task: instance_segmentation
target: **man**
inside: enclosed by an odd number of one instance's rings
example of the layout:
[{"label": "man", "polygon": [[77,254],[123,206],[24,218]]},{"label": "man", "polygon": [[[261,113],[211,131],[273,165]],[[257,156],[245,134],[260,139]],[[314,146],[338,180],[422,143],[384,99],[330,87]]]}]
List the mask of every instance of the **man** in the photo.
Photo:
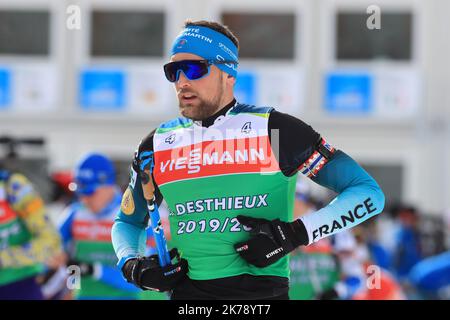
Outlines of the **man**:
[{"label": "man", "polygon": [[74,178],[76,185],[76,192],[79,197],[79,201],[69,206],[64,213],[60,226],[60,232],[69,257],[67,266],[76,265],[80,268],[80,288],[75,293],[75,299],[136,299],[139,291],[123,279],[120,271],[116,266],[117,260],[111,242],[111,228],[121,201],[121,189],[116,185],[115,170],[112,161],[102,154],[92,153],[83,157],[78,164],[75,171]]},{"label": "man", "polygon": [[44,271],[51,256],[60,253],[62,249],[60,239],[56,230],[47,216],[42,198],[36,191],[31,183],[24,175],[0,169],[0,300],[40,300],[44,298],[39,284],[36,277]]},{"label": "man", "polygon": [[[331,147],[318,133],[300,120],[269,108],[263,108],[241,104],[234,99],[233,88],[236,80],[238,60],[238,41],[229,29],[217,23],[205,21],[188,22],[172,46],[170,62],[164,66],[166,78],[174,83],[182,117],[162,124],[140,143],[133,162],[129,187],[124,195],[123,204],[113,227],[113,245],[120,260],[119,265],[128,281],[144,289],[171,291],[171,299],[288,299],[289,268],[288,253],[301,245],[306,245],[357,224],[381,212],[384,205],[384,196],[376,182],[354,161],[343,152]],[[139,248],[143,232],[148,223],[148,214],[141,184],[142,180],[147,185],[148,181],[154,182],[156,202],[160,203],[164,197],[171,212],[169,216],[173,247],[170,256],[179,258],[170,266],[160,267],[156,256],[144,258]],[[298,171],[322,185],[339,193],[338,197],[325,208],[292,221],[296,176]]]}]

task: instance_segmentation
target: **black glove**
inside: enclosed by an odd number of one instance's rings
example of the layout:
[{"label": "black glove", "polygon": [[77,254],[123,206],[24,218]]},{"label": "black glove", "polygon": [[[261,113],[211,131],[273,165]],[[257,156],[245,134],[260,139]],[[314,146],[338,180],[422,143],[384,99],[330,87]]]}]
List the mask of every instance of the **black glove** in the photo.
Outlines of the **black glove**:
[{"label": "black glove", "polygon": [[249,263],[261,268],[274,263],[300,245],[304,245],[308,244],[308,237],[307,232],[303,224],[300,220],[296,220],[290,223],[281,221],[278,219],[270,221],[268,220],[239,215],[237,218],[240,223],[251,228],[250,232],[251,236],[249,240],[233,245],[240,256]]},{"label": "black glove", "polygon": [[67,266],[75,265],[79,267],[80,269],[80,276],[92,276],[94,272],[94,265],[90,263],[82,262],[79,261],[74,259],[70,259],[67,263]]},{"label": "black glove", "polygon": [[147,257],[141,257],[128,260],[123,267],[122,271],[127,281],[134,284],[144,290],[149,290],[162,292],[171,290],[180,282],[187,277],[186,275],[188,271],[188,265],[187,260],[181,258],[176,247],[170,251],[170,259],[177,257],[178,263],[173,264],[162,267],[159,264],[158,255],[154,255]]}]

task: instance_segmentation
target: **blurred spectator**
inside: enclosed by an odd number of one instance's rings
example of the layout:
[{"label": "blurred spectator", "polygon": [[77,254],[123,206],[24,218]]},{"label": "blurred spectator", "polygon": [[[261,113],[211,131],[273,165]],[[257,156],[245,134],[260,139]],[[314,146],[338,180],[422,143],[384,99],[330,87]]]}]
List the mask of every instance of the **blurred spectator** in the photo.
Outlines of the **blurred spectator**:
[{"label": "blurred spectator", "polygon": [[449,250],[450,250],[450,209],[448,209],[444,211],[444,222],[445,226],[446,242],[446,249]]},{"label": "blurred spectator", "polygon": [[[450,300],[450,251],[446,251],[434,256],[428,257],[416,264],[411,270],[409,277],[410,283],[416,290],[419,298],[426,299],[439,299]],[[450,220],[446,220],[449,216],[447,216],[448,212],[444,212],[444,219],[442,220],[441,227],[437,229],[444,234],[446,232],[450,232]],[[439,242],[440,238],[436,240]]]},{"label": "blurred spectator", "polygon": [[[124,280],[120,271],[116,266],[117,260],[111,242],[111,228],[115,217],[120,207],[122,195],[119,188],[116,184],[115,169],[110,159],[101,154],[92,153],[85,156],[77,165],[74,176],[76,187],[75,191],[80,200],[69,206],[63,215],[60,225],[60,231],[68,257],[67,266],[79,266],[80,277],[80,288],[74,291],[76,299],[138,299],[138,289]],[[55,260],[64,260],[65,257],[54,257]]]},{"label": "blurred spectator", "polygon": [[[350,231],[345,231],[335,235],[333,238],[333,250],[338,258],[340,273],[340,281],[335,284],[333,288],[320,294],[317,299],[366,300],[404,300],[405,296],[400,285],[388,271],[374,263],[371,259],[370,251],[367,245],[361,236],[358,240]],[[354,231],[361,233],[362,227],[358,226]]]},{"label": "blurred spectator", "polygon": [[5,299],[44,299],[36,278],[39,273],[43,272],[50,257],[62,252],[60,239],[57,232],[48,218],[43,201],[31,183],[25,176],[5,170],[0,168],[0,300]]},{"label": "blurred spectator", "polygon": [[338,233],[332,237],[333,251],[337,258],[339,270],[339,281],[335,283],[333,287],[318,294],[317,299],[322,300],[338,299],[345,300],[351,299],[358,293],[365,290],[366,276],[363,266],[363,261],[365,260],[366,252],[358,251],[357,243],[351,231],[347,230]]},{"label": "blurred spectator", "polygon": [[367,247],[369,259],[375,264],[386,270],[392,270],[392,257],[391,253],[387,250],[379,240],[381,238],[384,236],[384,232],[381,236],[379,235],[378,222],[379,221],[378,216],[373,218],[354,228],[353,233],[359,245]]},{"label": "blurred spectator", "polygon": [[393,261],[393,266],[396,273],[400,280],[405,280],[413,266],[423,258],[421,247],[419,228],[419,215],[415,207],[409,206],[400,206],[393,213],[399,224],[399,229],[396,236],[396,242]]},{"label": "blurred spectator", "polygon": [[427,258],[418,263],[412,268],[409,279],[412,284],[418,292],[420,298],[429,299],[443,299],[447,300],[450,299],[450,250],[439,255]]},{"label": "blurred spectator", "polygon": [[[313,299],[316,295],[333,287],[339,278],[337,262],[332,252],[332,247],[329,238],[325,238],[308,246],[301,246],[290,254],[290,266],[291,272],[289,296],[291,300],[308,300]],[[316,211],[320,208],[318,202],[313,198],[307,184],[299,181],[296,186],[296,192],[294,214],[296,218],[308,213]]]},{"label": "blurred spectator", "polygon": [[357,300],[404,300],[406,297],[400,284],[391,272],[392,262],[392,258],[390,254],[378,240],[379,236],[377,227],[378,219],[376,218],[359,225],[352,230],[358,243],[357,251],[359,251],[359,260],[363,263],[366,275],[366,290],[354,295],[352,299]]},{"label": "blurred spectator", "polygon": [[419,232],[421,253],[423,258],[428,257],[434,256],[446,251],[445,226],[445,221],[442,216],[426,215],[421,215],[419,221]]}]

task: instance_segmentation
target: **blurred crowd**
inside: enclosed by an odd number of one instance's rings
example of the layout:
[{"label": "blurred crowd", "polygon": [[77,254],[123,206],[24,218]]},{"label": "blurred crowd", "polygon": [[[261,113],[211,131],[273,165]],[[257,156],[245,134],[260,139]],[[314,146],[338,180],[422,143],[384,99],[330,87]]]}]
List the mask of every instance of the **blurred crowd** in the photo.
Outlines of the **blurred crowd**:
[{"label": "blurred crowd", "polygon": [[[111,159],[100,153],[91,153],[83,156],[73,170],[52,173],[49,177],[53,187],[52,198],[46,204],[28,177],[15,170],[8,170],[8,159],[0,167],[0,299],[168,299],[167,294],[141,290],[127,283],[116,266],[117,260],[111,242],[111,229],[126,186],[119,185],[116,178],[116,169]],[[306,247],[301,247],[292,253],[290,262],[291,272],[291,283],[290,298],[294,300],[326,299],[361,300],[450,299],[450,254],[449,247],[450,221],[449,214],[428,215],[413,206],[402,204],[388,204],[385,212],[348,231],[342,232]],[[326,205],[331,199],[316,197],[308,186],[299,178],[296,191],[295,210],[296,218]],[[147,255],[155,252],[150,228],[147,234]],[[163,206],[162,215],[170,245],[170,231],[167,225],[167,210]]]},{"label": "blurred crowd", "polygon": [[[48,177],[53,188],[50,199],[46,204],[35,184],[15,166],[14,170],[8,169],[15,160],[10,157],[0,163],[0,300],[18,299],[23,300],[116,300],[120,299],[131,300],[145,299],[164,300],[169,297],[164,293],[143,291],[126,281],[117,267],[117,260],[111,240],[111,232],[115,217],[121,205],[123,191],[125,187],[118,184],[115,165],[108,156],[98,153],[89,153],[82,156],[73,170],[54,172]],[[145,254],[149,255],[155,253],[151,229],[147,229]]]},{"label": "blurred crowd", "polygon": [[[450,299],[450,220],[447,212],[440,215],[427,215],[414,206],[403,204],[387,204],[385,212],[376,216],[348,231],[341,232],[330,238],[326,238],[306,247],[301,247],[291,256],[291,299],[337,299],[368,300],[401,300]],[[307,185],[299,182],[297,186],[295,215],[300,216],[308,212],[318,210],[332,199],[321,199],[312,195]]]}]

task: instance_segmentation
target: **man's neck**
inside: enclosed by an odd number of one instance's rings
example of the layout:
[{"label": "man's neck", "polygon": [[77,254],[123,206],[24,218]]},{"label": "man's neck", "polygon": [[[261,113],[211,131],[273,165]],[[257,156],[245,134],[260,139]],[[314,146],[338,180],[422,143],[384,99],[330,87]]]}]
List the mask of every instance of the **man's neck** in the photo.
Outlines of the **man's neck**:
[{"label": "man's neck", "polygon": [[236,103],[236,99],[232,98],[234,99],[229,103],[225,105],[225,106],[221,108],[215,113],[209,117],[201,121],[200,122],[203,127],[208,127],[214,124],[215,121],[218,117],[226,114],[228,110],[232,108],[235,104]]}]

